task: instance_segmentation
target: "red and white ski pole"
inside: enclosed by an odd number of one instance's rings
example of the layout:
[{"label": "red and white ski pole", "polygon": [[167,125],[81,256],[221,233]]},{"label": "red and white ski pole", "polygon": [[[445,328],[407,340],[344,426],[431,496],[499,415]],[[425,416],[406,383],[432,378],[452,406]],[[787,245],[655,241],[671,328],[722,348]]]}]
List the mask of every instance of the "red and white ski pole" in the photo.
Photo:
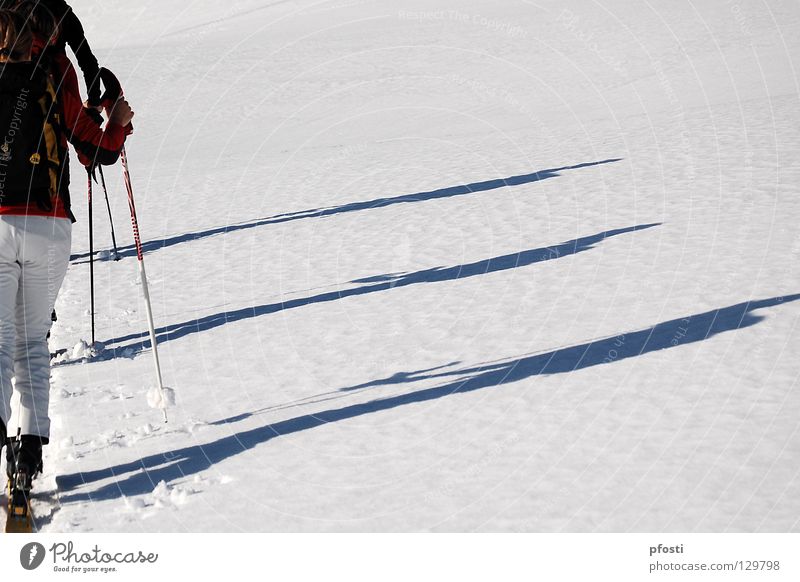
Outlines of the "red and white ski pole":
[{"label": "red and white ski pole", "polygon": [[126,152],[124,146],[121,151],[121,158],[123,169],[124,180],[127,192],[134,238],[144,299],[145,300],[148,323],[154,361],[157,378],[160,404],[164,418],[164,423],[168,422],[166,407],[168,403],[166,391],[164,387],[158,353],[157,342],[151,303],[144,262],[143,253],[135,205]]},{"label": "red and white ski pole", "polygon": [[[168,422],[166,408],[174,399],[174,393],[169,389],[164,387],[158,352],[157,341],[148,284],[144,262],[143,253],[128,162],[125,147],[121,148],[121,160],[123,168],[123,175],[127,193],[140,276],[146,308],[148,324],[157,379],[158,397],[149,403],[153,406],[161,408],[163,413],[164,423]],[[106,94],[103,100],[109,99],[115,102],[122,97],[121,85],[115,76],[105,68],[101,68],[100,75],[106,90]]]}]

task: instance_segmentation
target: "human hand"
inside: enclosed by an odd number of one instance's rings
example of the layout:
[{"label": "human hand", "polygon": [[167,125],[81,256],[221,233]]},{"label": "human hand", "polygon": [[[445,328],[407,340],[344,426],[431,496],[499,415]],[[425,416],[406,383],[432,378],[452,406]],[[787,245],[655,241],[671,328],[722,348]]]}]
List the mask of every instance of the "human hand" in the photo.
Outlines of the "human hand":
[{"label": "human hand", "polygon": [[122,97],[110,107],[106,107],[106,111],[110,122],[116,123],[124,127],[128,126],[131,123],[134,113],[126,99]]}]

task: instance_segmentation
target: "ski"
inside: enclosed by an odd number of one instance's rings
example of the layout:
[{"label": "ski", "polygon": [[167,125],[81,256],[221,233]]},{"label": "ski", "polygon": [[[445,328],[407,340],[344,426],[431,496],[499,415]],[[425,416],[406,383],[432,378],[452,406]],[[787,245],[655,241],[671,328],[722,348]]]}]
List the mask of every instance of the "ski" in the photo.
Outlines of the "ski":
[{"label": "ski", "polygon": [[8,479],[8,497],[5,533],[33,533],[34,529],[34,521],[30,501],[30,491],[26,491],[23,485],[25,479],[25,475],[17,475],[15,479]]}]

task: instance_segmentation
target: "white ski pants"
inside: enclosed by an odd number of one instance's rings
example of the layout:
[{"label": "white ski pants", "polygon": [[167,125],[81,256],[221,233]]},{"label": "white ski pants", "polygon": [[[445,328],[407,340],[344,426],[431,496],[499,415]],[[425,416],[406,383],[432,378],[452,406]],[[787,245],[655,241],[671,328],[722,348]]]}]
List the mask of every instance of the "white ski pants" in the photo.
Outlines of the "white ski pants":
[{"label": "white ski pants", "polygon": [[[50,356],[46,336],[52,324],[51,314],[69,263],[72,224],[69,219],[30,216],[0,215],[0,397],[0,416],[8,429],[9,436],[14,436],[19,426],[21,433],[49,438],[50,426],[49,414]],[[12,417],[11,404],[13,388],[19,392],[20,408]],[[12,389],[12,376],[16,380]]]}]

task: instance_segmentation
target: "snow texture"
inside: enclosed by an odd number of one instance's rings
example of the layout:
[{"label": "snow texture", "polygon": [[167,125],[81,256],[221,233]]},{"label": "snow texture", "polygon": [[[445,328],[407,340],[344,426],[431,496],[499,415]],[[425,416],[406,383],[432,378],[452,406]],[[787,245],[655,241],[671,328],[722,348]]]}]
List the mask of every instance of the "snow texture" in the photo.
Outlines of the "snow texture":
[{"label": "snow texture", "polygon": [[[53,436],[38,485],[45,532],[229,531],[800,531],[800,358],[800,197],[799,4],[790,0],[677,2],[514,0],[295,0],[74,2],[99,61],[119,75],[137,117],[128,150],[165,382],[181,395],[166,425],[146,401],[156,377],[120,168],[106,170],[121,261],[95,261],[98,350],[78,341],[90,337],[87,214],[78,180],[73,187],[76,215],[71,266],[58,303],[50,348],[74,346],[53,369]],[[95,244],[108,259],[112,236],[101,204],[95,212]]]},{"label": "snow texture", "polygon": [[175,393],[173,389],[165,387],[160,389],[158,386],[152,386],[147,393],[147,400],[149,407],[157,409],[164,409],[175,405],[176,401]]}]

